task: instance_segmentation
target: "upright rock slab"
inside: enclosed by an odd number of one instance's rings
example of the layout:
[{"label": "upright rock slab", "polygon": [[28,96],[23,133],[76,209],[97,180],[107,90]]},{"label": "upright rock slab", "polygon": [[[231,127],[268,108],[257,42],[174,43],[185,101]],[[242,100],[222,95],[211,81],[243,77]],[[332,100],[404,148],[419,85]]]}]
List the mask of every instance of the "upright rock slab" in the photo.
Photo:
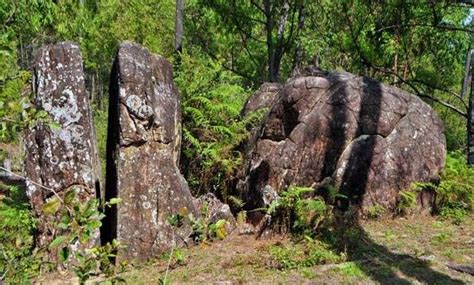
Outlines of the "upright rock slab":
[{"label": "upright rock slab", "polygon": [[127,247],[119,253],[118,258],[142,261],[159,254],[181,239],[175,235],[184,236],[184,232],[189,233],[189,229],[184,228],[176,231],[166,223],[168,217],[179,212],[196,212],[193,203],[193,199],[186,182],[180,173],[178,167],[181,131],[181,119],[179,94],[173,82],[171,65],[166,59],[150,53],[147,49],[132,43],[122,43],[119,48],[112,71],[110,90],[109,123],[107,149],[107,166],[106,199],[118,197],[122,199],[122,203],[108,211],[103,233],[103,241],[109,241],[115,237]]},{"label": "upright rock slab", "polygon": [[413,182],[428,182],[436,180],[444,164],[446,149],[442,123],[432,109],[420,99],[397,88],[385,85],[368,78],[355,76],[348,73],[333,73],[319,72],[315,74],[304,74],[288,81],[280,93],[264,122],[257,139],[251,146],[246,158],[246,166],[244,178],[238,183],[239,190],[250,208],[257,208],[265,204],[265,196],[275,196],[291,185],[314,187],[316,195],[323,195],[329,184],[337,188],[349,199],[339,199],[338,206],[346,210],[350,205],[360,206],[364,212],[369,207],[378,205],[392,211],[395,209],[399,192],[408,189]]},{"label": "upright rock slab", "polygon": [[[90,105],[85,85],[82,60],[78,46],[71,43],[64,42],[43,47],[39,52],[36,58],[33,69],[33,89],[36,108],[47,112],[53,123],[41,123],[27,130],[25,137],[25,143],[26,153],[24,171],[27,178],[27,193],[31,200],[33,210],[39,219],[37,242],[39,246],[47,246],[58,233],[51,225],[59,218],[54,215],[47,215],[43,211],[43,205],[50,199],[54,199],[54,193],[50,190],[37,186],[39,184],[56,191],[61,198],[70,190],[75,190],[81,203],[97,197],[100,176],[98,158]],[[93,240],[98,241],[98,231]]]}]

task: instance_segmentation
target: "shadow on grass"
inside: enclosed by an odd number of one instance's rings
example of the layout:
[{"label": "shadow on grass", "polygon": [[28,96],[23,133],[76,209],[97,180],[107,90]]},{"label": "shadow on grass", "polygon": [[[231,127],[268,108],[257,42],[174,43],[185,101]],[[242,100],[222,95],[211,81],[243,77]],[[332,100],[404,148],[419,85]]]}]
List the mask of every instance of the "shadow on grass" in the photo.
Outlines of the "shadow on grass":
[{"label": "shadow on grass", "polygon": [[432,269],[429,261],[425,261],[407,254],[399,253],[395,253],[386,247],[375,242],[359,224],[356,218],[350,225],[346,223],[329,236],[322,239],[334,249],[339,252],[344,252],[347,256],[347,261],[355,263],[363,272],[373,280],[382,284],[413,284],[408,278],[413,278],[424,284],[467,284],[463,281]]},{"label": "shadow on grass", "polygon": [[[357,132],[356,138],[365,134],[369,138],[353,146],[343,176],[340,191],[346,198],[337,201],[338,212],[342,211],[344,216],[350,216],[350,221],[344,221],[336,222],[339,229],[326,242],[335,250],[346,253],[348,260],[353,262],[372,279],[382,284],[413,284],[410,280],[404,278],[404,276],[412,278],[426,284],[465,284],[464,282],[432,269],[428,261],[424,261],[409,255],[394,253],[385,246],[375,243],[360,225],[358,214],[350,214],[350,209],[360,207],[368,185],[369,172],[373,161],[376,144],[375,136],[378,132],[379,123],[382,110],[383,92],[381,84],[365,76],[362,81],[363,90],[361,98]],[[334,144],[346,136],[342,133],[334,132],[333,140]],[[332,116],[338,121],[345,122],[345,117],[333,112]],[[340,92],[341,96],[346,96],[345,92]],[[336,165],[331,161],[330,165]],[[331,173],[333,169],[327,172]]]}]

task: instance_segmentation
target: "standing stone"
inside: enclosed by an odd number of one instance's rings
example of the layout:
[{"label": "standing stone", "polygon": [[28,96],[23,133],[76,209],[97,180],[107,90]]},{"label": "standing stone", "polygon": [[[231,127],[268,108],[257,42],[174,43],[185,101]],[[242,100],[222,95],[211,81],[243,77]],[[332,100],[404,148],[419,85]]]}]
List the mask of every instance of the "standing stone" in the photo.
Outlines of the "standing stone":
[{"label": "standing stone", "polygon": [[189,233],[189,228],[184,227],[177,230],[168,225],[166,221],[169,216],[181,212],[196,213],[192,197],[186,182],[180,173],[178,167],[181,130],[181,119],[179,93],[173,82],[171,65],[166,59],[150,53],[147,49],[132,43],[122,43],[119,48],[111,74],[107,160],[106,199],[117,197],[123,199],[120,204],[106,212],[107,217],[103,233],[103,243],[115,238],[127,247],[118,254],[118,259],[129,259],[142,261],[162,253]]},{"label": "standing stone", "polygon": [[[56,191],[61,198],[70,190],[76,191],[78,199],[83,203],[98,196],[99,176],[100,178],[98,159],[90,105],[85,86],[82,60],[78,46],[72,43],[64,42],[46,46],[40,49],[34,64],[32,86],[36,108],[47,112],[53,123],[40,123],[26,131],[25,138],[25,148],[26,153],[24,171],[27,178],[27,193],[31,201],[33,211],[39,219],[37,242],[38,247],[47,246],[60,232],[51,225],[60,217],[56,215],[48,215],[43,212],[43,205],[50,199],[55,199],[54,193],[50,190],[37,186],[39,184]],[[93,242],[98,240],[98,231],[94,235]]]}]

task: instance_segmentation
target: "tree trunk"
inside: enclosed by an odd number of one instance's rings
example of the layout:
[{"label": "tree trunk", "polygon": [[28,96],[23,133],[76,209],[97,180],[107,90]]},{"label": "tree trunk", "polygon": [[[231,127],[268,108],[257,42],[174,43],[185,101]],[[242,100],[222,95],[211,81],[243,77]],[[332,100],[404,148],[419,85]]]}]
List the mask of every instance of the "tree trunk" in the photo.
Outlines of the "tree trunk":
[{"label": "tree trunk", "polygon": [[[468,144],[467,149],[468,147],[467,162],[469,166],[470,166],[474,165],[474,65],[471,59],[471,91],[469,101],[468,122]],[[471,50],[471,58],[473,54]]]},{"label": "tree trunk", "polygon": [[184,29],[183,24],[184,26],[184,10],[185,0],[176,0],[176,17],[175,22],[176,20],[175,35],[175,48],[176,52],[181,53],[182,51],[183,37]]},{"label": "tree trunk", "polygon": [[275,66],[274,62],[275,58],[273,38],[272,34],[273,26],[272,9],[270,0],[265,0],[264,7],[266,22],[265,28],[266,28],[267,53],[268,59],[268,63],[269,81],[272,82],[276,82],[277,80],[276,76],[275,75]]}]

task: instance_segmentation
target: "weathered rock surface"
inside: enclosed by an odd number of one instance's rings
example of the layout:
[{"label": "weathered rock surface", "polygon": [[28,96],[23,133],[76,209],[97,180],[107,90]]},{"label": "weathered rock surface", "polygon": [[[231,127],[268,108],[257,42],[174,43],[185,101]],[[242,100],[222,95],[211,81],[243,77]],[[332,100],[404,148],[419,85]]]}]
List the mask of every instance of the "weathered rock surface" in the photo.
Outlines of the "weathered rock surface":
[{"label": "weathered rock surface", "polygon": [[106,212],[107,217],[102,232],[103,242],[116,238],[127,247],[117,255],[119,259],[130,259],[142,261],[159,254],[181,239],[175,235],[184,236],[189,229],[184,227],[176,231],[166,223],[168,217],[185,209],[189,212],[195,212],[193,200],[186,182],[178,170],[181,129],[181,119],[179,94],[173,82],[171,65],[166,59],[150,53],[147,49],[132,43],[122,43],[119,48],[112,72],[110,90],[109,123],[107,149],[107,166],[106,199],[117,197],[123,199],[120,204]]},{"label": "weathered rock surface", "polygon": [[222,219],[227,221],[226,225],[226,229],[227,233],[231,232],[236,228],[237,224],[236,220],[231,211],[229,205],[223,203],[212,193],[208,193],[203,195],[198,198],[194,199],[194,204],[197,209],[202,209],[203,207],[207,207],[207,213],[210,223],[215,223]]},{"label": "weathered rock surface", "polygon": [[413,181],[425,182],[436,180],[444,164],[446,150],[442,124],[432,109],[420,99],[397,88],[383,85],[369,78],[357,77],[348,73],[326,73],[320,72],[315,75],[307,74],[289,80],[274,103],[259,135],[246,158],[246,168],[244,177],[238,184],[238,190],[242,195],[250,208],[263,206],[263,189],[272,189],[278,193],[290,185],[311,186],[317,191],[329,181],[349,198],[338,201],[338,206],[344,209],[351,205],[361,206],[363,210],[373,205],[380,205],[390,210],[394,210],[399,191],[408,189]]},{"label": "weathered rock surface", "polygon": [[276,83],[267,82],[262,84],[258,90],[249,97],[242,111],[242,115],[247,115],[251,112],[259,110],[263,108],[270,108],[273,102],[276,98],[279,91],[281,90],[282,84]]},{"label": "weathered rock surface", "polygon": [[[97,196],[99,189],[99,166],[90,106],[85,86],[82,60],[78,46],[71,43],[64,42],[43,47],[38,54],[33,67],[33,88],[35,104],[38,109],[47,112],[52,120],[58,125],[54,127],[47,123],[41,123],[27,130],[25,137],[25,145],[26,153],[24,170],[27,180],[27,193],[31,200],[32,207],[35,213],[39,218],[37,246],[47,246],[58,233],[53,229],[52,224],[58,217],[43,214],[43,205],[46,201],[54,196],[53,192],[39,186],[32,181],[51,189],[63,197],[67,191],[74,189],[82,203]],[[98,241],[98,231],[94,240]]]}]

